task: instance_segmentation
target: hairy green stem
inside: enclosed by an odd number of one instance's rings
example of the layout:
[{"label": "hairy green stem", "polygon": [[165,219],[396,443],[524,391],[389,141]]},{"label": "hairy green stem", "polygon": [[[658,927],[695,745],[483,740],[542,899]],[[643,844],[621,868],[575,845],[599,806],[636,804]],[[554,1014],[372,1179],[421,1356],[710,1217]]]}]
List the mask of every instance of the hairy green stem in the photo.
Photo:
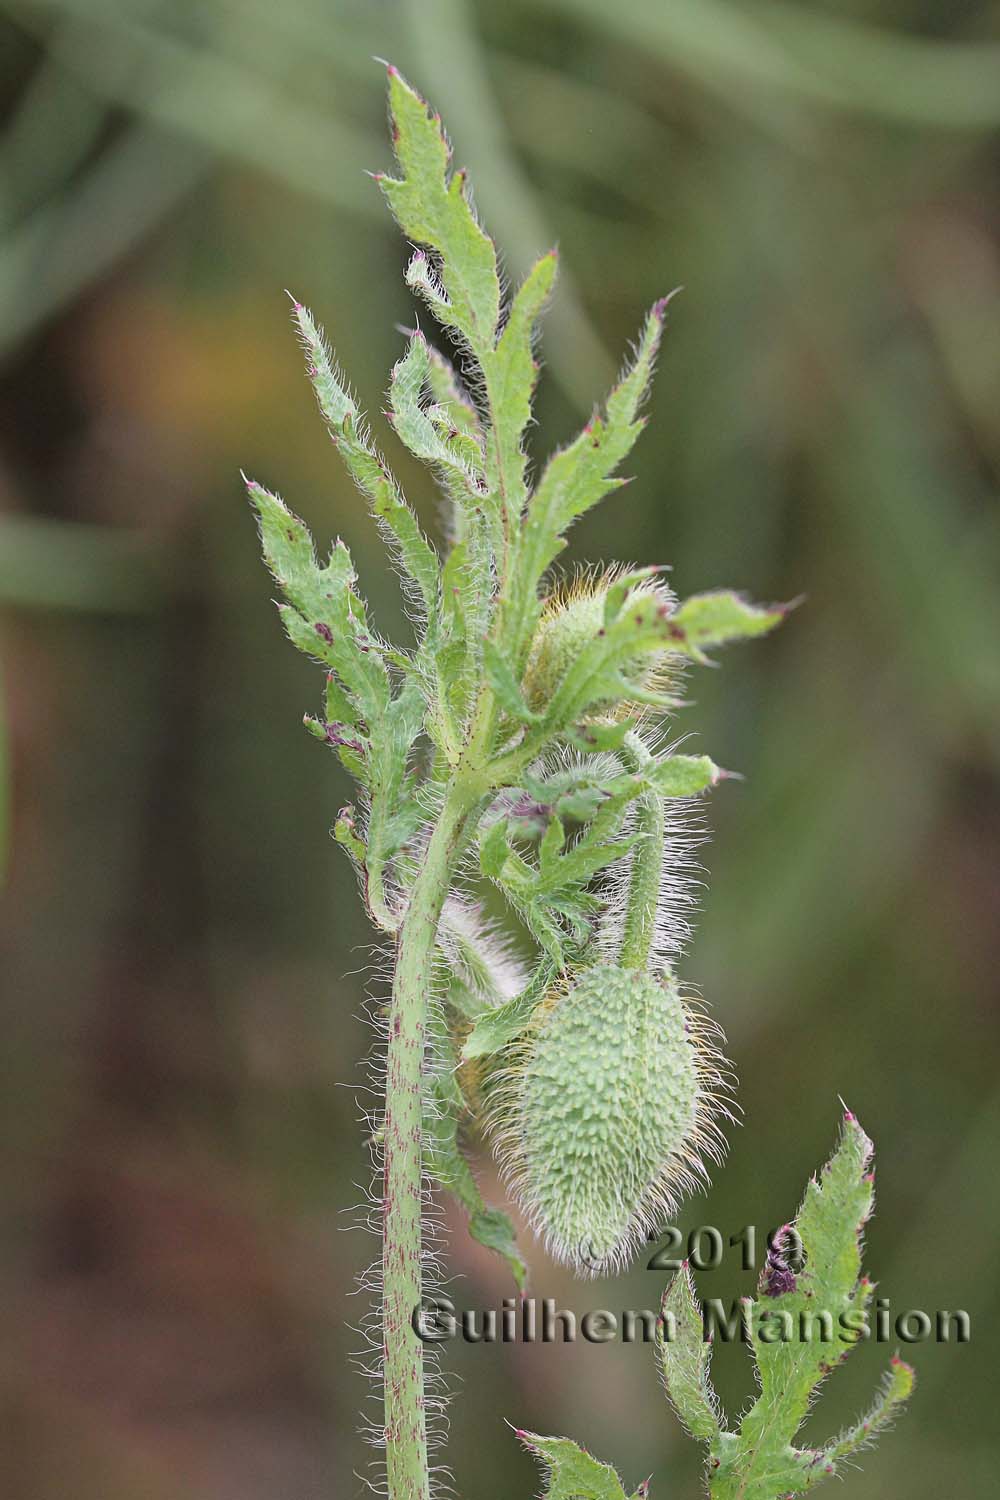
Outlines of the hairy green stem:
[{"label": "hairy green stem", "polygon": [[[664,799],[651,789],[637,800],[637,824],[640,837],[633,852],[628,897],[619,960],[622,967],[638,969],[647,967],[654,935],[660,893],[665,827]],[[653,756],[637,734],[629,733],[623,748],[627,768],[639,773],[653,763]]]},{"label": "hairy green stem", "polygon": [[457,781],[448,789],[443,806],[414,883],[408,908],[400,931],[389,1024],[384,1138],[383,1345],[386,1456],[389,1500],[427,1500],[429,1488],[424,1387],[423,1348],[410,1322],[422,1295],[422,1105],[427,1006],[438,920],[477,801],[476,793]]}]

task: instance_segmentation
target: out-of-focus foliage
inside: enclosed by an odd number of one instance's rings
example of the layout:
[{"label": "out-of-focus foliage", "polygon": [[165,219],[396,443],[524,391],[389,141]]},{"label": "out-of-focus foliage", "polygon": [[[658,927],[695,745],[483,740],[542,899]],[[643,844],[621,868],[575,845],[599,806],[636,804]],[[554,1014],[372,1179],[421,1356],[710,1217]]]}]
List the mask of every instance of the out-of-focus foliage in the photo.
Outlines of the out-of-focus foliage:
[{"label": "out-of-focus foliage", "polygon": [[[366,942],[348,872],[326,837],[348,783],[294,722],[310,677],[285,651],[262,592],[237,464],[280,477],[319,536],[343,533],[378,618],[405,633],[364,506],[322,439],[287,331],[286,285],[321,315],[371,412],[413,317],[398,238],[368,170],[386,169],[382,76],[371,55],[390,55],[443,112],[515,279],[555,240],[561,244],[561,293],[548,324],[540,417],[548,433],[571,437],[642,311],[665,286],[680,282],[638,483],[578,525],[570,556],[668,561],[682,595],[734,578],[759,598],[808,593],[794,626],[719,687],[710,673],[696,683],[706,745],[753,781],[713,805],[712,892],[689,965],[728,1031],[748,1121],[712,1191],[711,1216],[728,1238],[749,1221],[770,1229],[827,1143],[833,1077],[880,1144],[880,1210],[868,1246],[896,1308],[968,1308],[974,1339],[915,1350],[922,1378],[906,1431],[848,1480],[858,1500],[895,1490],[915,1500],[986,1488],[994,1461],[988,1400],[999,1222],[989,1182],[1000,1125],[995,1076],[1000,728],[998,171],[1000,11],[991,3],[519,0],[509,5],[426,0],[1,0],[0,337],[3,346],[0,563],[8,775],[2,1265],[10,1317],[0,1338],[0,1467],[24,1499],[321,1496],[356,1465],[351,1280],[372,1249],[338,1211],[364,1170],[356,1098],[331,1084],[365,1048],[360,998],[382,982],[342,973],[344,951]],[[496,1412],[615,1455],[628,1490],[654,1470],[695,1494],[698,1453],[663,1424],[648,1348],[446,1345],[463,1377],[449,1453],[462,1494],[530,1494],[537,1477]],[[580,1291],[535,1253],[533,1291],[569,1307],[656,1308],[664,1274],[645,1270]],[[860,1349],[825,1400],[824,1432],[860,1407],[889,1350]],[[498,1305],[509,1285],[486,1251],[461,1249],[460,1305]],[[437,502],[387,425],[375,432],[431,533]],[[728,1410],[750,1396],[742,1350],[719,1349],[713,1375]]]}]

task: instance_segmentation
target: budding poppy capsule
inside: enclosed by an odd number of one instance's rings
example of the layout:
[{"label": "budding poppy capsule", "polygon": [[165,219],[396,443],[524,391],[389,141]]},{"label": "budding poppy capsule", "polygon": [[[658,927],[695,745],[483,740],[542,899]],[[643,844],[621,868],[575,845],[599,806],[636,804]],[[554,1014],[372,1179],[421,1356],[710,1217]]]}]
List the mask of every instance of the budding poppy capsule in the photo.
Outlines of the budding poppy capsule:
[{"label": "budding poppy capsule", "polygon": [[600,963],[553,988],[538,1008],[504,1083],[495,1135],[498,1156],[518,1201],[551,1252],[562,1261],[594,1274],[622,1265],[639,1245],[672,1214],[678,1198],[704,1176],[703,1155],[717,1156],[723,1142],[715,1120],[720,1111],[720,1060],[706,1034],[711,1029],[680,995],[674,978],[659,979],[647,971]]},{"label": "budding poppy capsule", "polygon": [[[524,676],[524,692],[530,708],[544,709],[585,648],[603,632],[606,599],[621,570],[612,570],[604,573],[582,574],[548,597],[536,630]],[[656,650],[644,650],[622,667],[623,694],[604,706],[605,710],[623,716],[640,706],[627,697],[627,686],[644,691],[668,692],[676,675],[677,654],[666,645]],[[661,581],[643,580],[628,593],[622,607],[627,609],[629,601],[654,598],[671,611],[676,602],[672,591]],[[601,711],[600,704],[592,706],[592,711]]]}]

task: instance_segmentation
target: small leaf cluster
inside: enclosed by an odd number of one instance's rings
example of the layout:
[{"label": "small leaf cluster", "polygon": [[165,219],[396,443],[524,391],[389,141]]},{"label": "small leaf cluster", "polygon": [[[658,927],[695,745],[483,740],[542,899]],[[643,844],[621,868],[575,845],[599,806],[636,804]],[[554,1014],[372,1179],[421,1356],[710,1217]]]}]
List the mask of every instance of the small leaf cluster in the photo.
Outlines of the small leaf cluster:
[{"label": "small leaf cluster", "polygon": [[[852,1347],[846,1342],[832,1362],[821,1313],[859,1329],[874,1291],[873,1283],[860,1274],[861,1239],[873,1202],[872,1144],[854,1116],[847,1113],[838,1147],[818,1178],[811,1179],[795,1222],[802,1263],[794,1272],[778,1238],[760,1279],[760,1301],[744,1300],[760,1391],[735,1431],[728,1430],[709,1373],[712,1345],[706,1338],[689,1267],[682,1268],[663,1297],[658,1354],[667,1395],[687,1432],[707,1446],[706,1487],[710,1500],[787,1500],[844,1471],[845,1464],[891,1424],[914,1387],[914,1371],[895,1356],[866,1415],[821,1447],[797,1448],[793,1443],[822,1381]],[[627,1500],[618,1473],[567,1439],[517,1433],[544,1466],[547,1475],[546,1500]],[[787,1320],[795,1335],[780,1340],[761,1335],[764,1329],[780,1329]],[[629,1500],[648,1495],[648,1480]]]},{"label": "small leaf cluster", "polygon": [[861,1273],[861,1243],[873,1204],[872,1144],[853,1114],[846,1113],[838,1147],[818,1178],[811,1179],[794,1223],[804,1262],[794,1271],[779,1237],[761,1275],[758,1300],[746,1299],[744,1306],[759,1386],[758,1395],[734,1431],[727,1430],[709,1375],[711,1344],[706,1342],[689,1269],[680,1271],[663,1299],[664,1326],[673,1334],[659,1343],[665,1389],[689,1433],[707,1444],[711,1500],[768,1500],[807,1492],[874,1439],[890,1423],[913,1388],[913,1371],[894,1357],[869,1411],[861,1420],[821,1447],[797,1448],[794,1443],[820,1384],[860,1337],[875,1285]]}]

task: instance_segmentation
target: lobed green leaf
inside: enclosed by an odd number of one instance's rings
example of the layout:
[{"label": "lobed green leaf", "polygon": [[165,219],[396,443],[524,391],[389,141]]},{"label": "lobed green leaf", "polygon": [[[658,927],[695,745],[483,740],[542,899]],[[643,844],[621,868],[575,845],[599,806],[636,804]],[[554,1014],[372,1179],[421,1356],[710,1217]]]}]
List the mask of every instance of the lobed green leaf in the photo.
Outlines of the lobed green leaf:
[{"label": "lobed green leaf", "polygon": [[711,1500],[770,1500],[802,1494],[838,1471],[838,1463],[875,1437],[892,1419],[913,1388],[913,1372],[895,1359],[869,1414],[826,1447],[800,1449],[792,1445],[821,1382],[860,1337],[873,1286],[860,1275],[862,1233],[873,1202],[872,1144],[853,1115],[847,1112],[837,1149],[819,1177],[810,1182],[795,1222],[803,1259],[795,1269],[787,1252],[790,1226],[776,1239],[761,1277],[758,1301],[744,1300],[744,1318],[757,1367],[760,1392],[735,1433],[722,1430],[720,1410],[708,1380],[709,1346],[697,1347],[702,1335],[687,1270],[676,1278],[663,1305],[675,1315],[678,1335],[672,1346],[660,1345],[661,1366],[669,1396],[688,1430],[709,1444],[708,1474]]},{"label": "lobed green leaf", "polygon": [[439,118],[393,66],[388,69],[390,111],[394,149],[401,172],[399,179],[380,174],[377,180],[399,225],[408,238],[435,251],[440,259],[440,286],[425,261],[420,280],[410,281],[426,294],[433,312],[445,325],[463,334],[476,353],[493,345],[500,310],[500,290],[495,247],[478,222],[471,205],[465,173],[461,170],[448,177],[451,153]]},{"label": "lobed green leaf", "polygon": [[426,341],[419,331],[411,335],[405,356],[394,366],[391,377],[389,417],[397,434],[414,455],[443,472],[452,497],[466,502],[482,493],[482,453],[478,443],[471,435],[458,431],[442,433],[442,422],[436,423],[424,403],[424,395],[429,385],[430,357]]},{"label": "lobed green leaf", "polygon": [[638,414],[650,382],[664,324],[666,299],[656,304],[647,317],[631,367],[607,399],[604,417],[597,412],[576,439],[549,460],[526,510],[523,527],[517,539],[509,614],[514,653],[519,661],[528,647],[539,613],[538,586],[546,570],[564,546],[564,533],[571,523],[626,480],[614,477],[614,471],[631,450],[644,425]]},{"label": "lobed green leaf", "polygon": [[295,302],[293,316],[307,359],[307,369],[321,411],[336,447],[358,487],[367,495],[375,517],[383,524],[395,548],[402,568],[415,585],[429,630],[433,634],[437,625],[440,564],[435,550],[427,540],[385,462],[364,431],[363,417],[338,375],[333,359],[321,330],[305,307]]},{"label": "lobed green leaf", "polygon": [[489,442],[492,488],[498,490],[510,528],[518,525],[527,495],[525,475],[527,461],[522,446],[523,436],[531,418],[531,403],[539,369],[532,352],[535,327],[551,292],[558,266],[557,253],[553,250],[536,262],[517,291],[496,347],[483,357],[483,366],[490,411],[491,427]]}]

